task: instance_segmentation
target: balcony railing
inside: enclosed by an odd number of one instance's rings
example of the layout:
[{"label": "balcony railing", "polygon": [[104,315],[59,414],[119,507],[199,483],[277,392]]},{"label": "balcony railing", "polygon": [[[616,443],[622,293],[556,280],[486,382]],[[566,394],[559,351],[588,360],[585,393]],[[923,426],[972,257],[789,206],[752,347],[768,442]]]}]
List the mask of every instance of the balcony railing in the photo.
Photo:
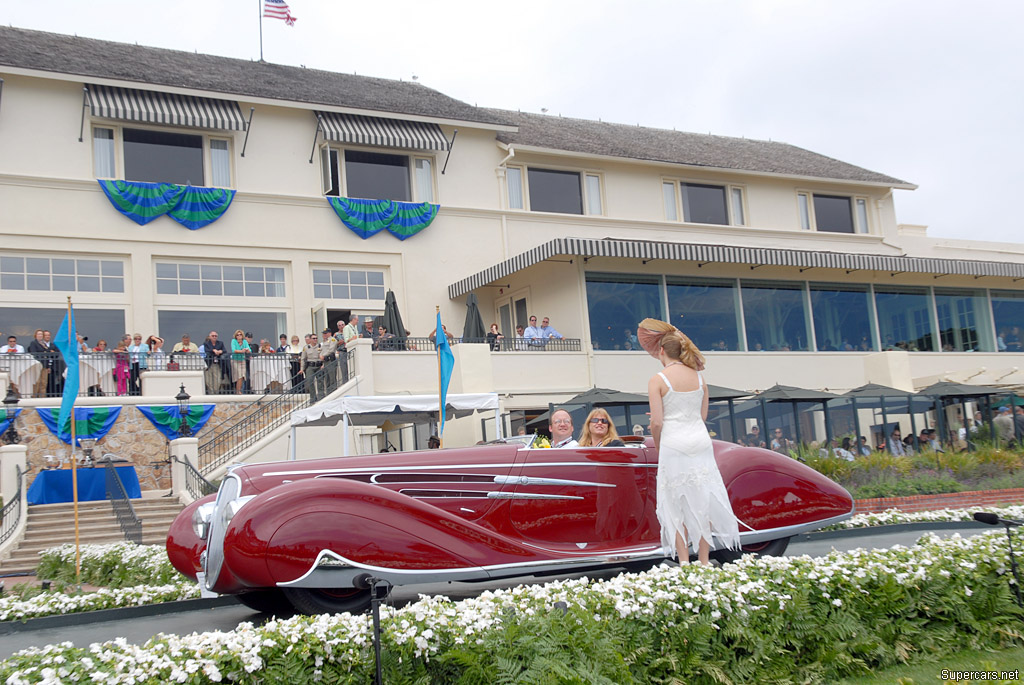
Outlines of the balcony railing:
[{"label": "balcony railing", "polygon": [[[578,352],[582,349],[581,340],[574,338],[527,339],[523,338],[503,338],[492,345],[492,351],[545,351]],[[435,341],[430,338],[414,338],[410,337],[403,341],[389,340],[381,341],[373,348],[377,351],[432,351],[436,349]],[[488,344],[487,339],[450,338],[450,344],[471,343]]]},{"label": "balcony railing", "polygon": [[[141,372],[186,370],[204,372],[206,394],[235,394],[237,389],[236,376],[242,369],[241,364],[233,364],[229,354],[219,360],[209,360],[197,353],[165,353],[133,355],[129,352],[84,352],[79,359],[79,396],[121,396],[141,394]],[[0,371],[7,372],[19,395],[24,398],[62,397],[67,366],[59,351],[45,353],[0,355]],[[241,392],[245,394],[277,394],[295,390],[301,383],[299,355],[275,354],[252,354],[245,362]]]}]

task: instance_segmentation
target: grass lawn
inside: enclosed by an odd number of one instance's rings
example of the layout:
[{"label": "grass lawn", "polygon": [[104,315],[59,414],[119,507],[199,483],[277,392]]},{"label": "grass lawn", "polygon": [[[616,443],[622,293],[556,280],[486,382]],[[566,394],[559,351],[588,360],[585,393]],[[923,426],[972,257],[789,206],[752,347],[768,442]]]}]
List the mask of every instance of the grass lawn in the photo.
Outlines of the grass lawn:
[{"label": "grass lawn", "polygon": [[[911,664],[895,667],[867,676],[847,679],[840,681],[841,685],[865,685],[881,683],[898,683],[902,685],[955,682],[972,683],[1018,683],[1024,675],[1024,646],[1001,651],[983,651],[967,650],[955,653],[932,662]],[[941,678],[943,669],[962,671],[1018,671],[1015,678],[1012,673],[1010,679],[953,680]]]}]

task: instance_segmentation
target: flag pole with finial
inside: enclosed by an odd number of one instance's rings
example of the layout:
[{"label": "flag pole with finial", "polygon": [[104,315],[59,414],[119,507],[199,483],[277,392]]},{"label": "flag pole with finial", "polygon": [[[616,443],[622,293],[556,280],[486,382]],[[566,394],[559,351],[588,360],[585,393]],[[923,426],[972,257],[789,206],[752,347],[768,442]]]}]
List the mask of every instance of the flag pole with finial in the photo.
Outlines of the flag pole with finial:
[{"label": "flag pole with finial", "polygon": [[[443,333],[443,329],[438,326],[435,331],[435,349],[437,353],[438,385],[438,397],[439,401],[438,416],[438,435],[441,447],[443,447],[444,400],[442,385],[441,350],[439,343],[439,338]],[[437,316],[437,320],[440,321],[439,312],[439,305],[436,305],[435,312]]]},{"label": "flag pole with finial", "polygon": [[[70,421],[72,484],[75,543],[75,571],[76,585],[80,585],[80,541],[77,475],[77,461],[75,450],[77,445],[76,436],[76,421],[74,403],[74,399],[71,400]],[[75,327],[72,323],[72,308],[71,297],[67,296],[67,321],[68,349],[74,349],[77,344]],[[77,364],[77,355],[75,355],[75,360]],[[77,395],[77,387],[74,394]]]},{"label": "flag pole with finial", "polygon": [[259,22],[260,49],[260,62],[263,62],[263,46],[262,31],[262,27],[263,9],[262,11],[263,0],[257,0],[258,4]]}]

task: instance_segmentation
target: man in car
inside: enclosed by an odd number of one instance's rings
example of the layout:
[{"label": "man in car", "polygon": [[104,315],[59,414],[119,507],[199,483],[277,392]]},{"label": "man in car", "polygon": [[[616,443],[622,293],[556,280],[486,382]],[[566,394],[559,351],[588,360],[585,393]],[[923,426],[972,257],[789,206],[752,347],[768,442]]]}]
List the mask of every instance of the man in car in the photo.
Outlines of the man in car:
[{"label": "man in car", "polygon": [[574,430],[571,416],[565,409],[558,409],[553,412],[549,424],[549,429],[551,436],[551,446],[554,448],[573,447],[577,447],[578,443],[573,437]]}]

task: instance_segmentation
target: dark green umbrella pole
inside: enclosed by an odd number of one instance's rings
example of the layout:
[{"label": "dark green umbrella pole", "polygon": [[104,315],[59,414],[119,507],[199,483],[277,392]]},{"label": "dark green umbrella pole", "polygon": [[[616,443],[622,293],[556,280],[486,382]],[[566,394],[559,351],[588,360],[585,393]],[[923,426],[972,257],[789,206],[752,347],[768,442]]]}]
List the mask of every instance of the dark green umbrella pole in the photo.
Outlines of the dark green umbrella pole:
[{"label": "dark green umbrella pole", "polygon": [[830,445],[833,434],[831,425],[830,414],[827,402],[829,401],[824,399],[822,403],[823,407],[826,433],[826,438],[829,442]]},{"label": "dark green umbrella pole", "polygon": [[729,417],[730,427],[732,432],[733,442],[738,442],[738,438],[735,415],[734,408],[734,400],[731,398],[727,400],[729,412]]},{"label": "dark green umbrella pole", "polygon": [[802,444],[802,437],[801,433],[799,417],[798,412],[798,403],[793,401],[792,406],[794,422],[794,430],[796,441],[798,446]]},{"label": "dark green umbrella pole", "polygon": [[762,416],[763,422],[761,430],[762,436],[765,439],[766,447],[770,446],[769,440],[767,436],[768,432],[767,418],[766,407],[766,403],[762,396],[760,401],[762,412]]},{"label": "dark green umbrella pole", "polygon": [[859,441],[861,433],[861,427],[859,421],[859,416],[856,401],[856,397],[851,397],[851,401],[855,430],[855,438],[857,450],[857,456],[863,456],[860,452],[860,445]]},{"label": "dark green umbrella pole", "polygon": [[885,402],[885,397],[881,395],[880,400],[882,415],[882,422],[883,424],[882,429],[883,441],[886,450],[889,450],[888,440],[890,439],[890,436],[888,427],[886,407]]}]

